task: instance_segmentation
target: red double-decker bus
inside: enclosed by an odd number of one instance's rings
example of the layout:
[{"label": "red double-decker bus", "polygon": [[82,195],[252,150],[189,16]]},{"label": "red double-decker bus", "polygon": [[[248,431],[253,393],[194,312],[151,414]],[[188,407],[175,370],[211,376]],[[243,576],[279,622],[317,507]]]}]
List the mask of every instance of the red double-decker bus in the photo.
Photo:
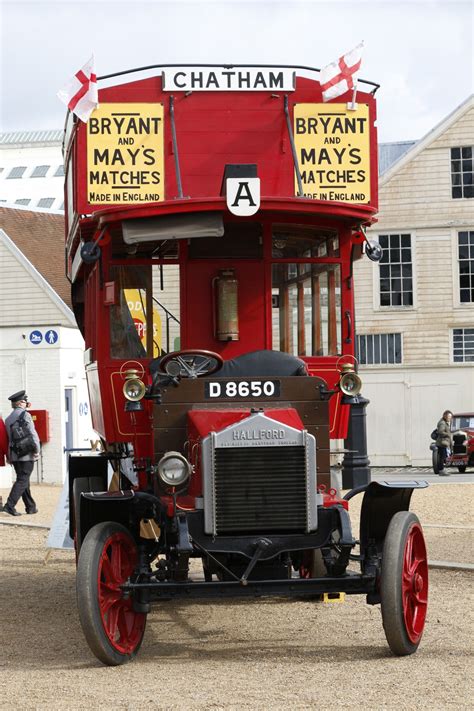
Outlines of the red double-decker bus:
[{"label": "red double-decker bus", "polygon": [[[86,124],[67,117],[64,146],[66,182],[66,256],[75,313],[86,344],[85,361],[93,424],[103,442],[102,452],[69,456],[70,520],[78,558],[77,585],[81,624],[92,651],[106,664],[122,664],[138,652],[152,601],[183,597],[366,594],[369,604],[381,603],[386,637],[395,654],[414,653],[422,636],[427,602],[427,558],[420,523],[407,509],[414,483],[399,486],[365,485],[359,542],[352,535],[347,503],[356,490],[341,499],[330,480],[330,440],[346,437],[350,410],[361,387],[354,356],[353,262],[364,255],[379,258],[378,246],[366,240],[364,229],[374,221],[377,209],[376,85],[362,81],[363,91],[324,104],[316,70],[303,67],[169,65],[125,72],[100,79],[99,105]],[[347,569],[357,544],[360,573]]]}]

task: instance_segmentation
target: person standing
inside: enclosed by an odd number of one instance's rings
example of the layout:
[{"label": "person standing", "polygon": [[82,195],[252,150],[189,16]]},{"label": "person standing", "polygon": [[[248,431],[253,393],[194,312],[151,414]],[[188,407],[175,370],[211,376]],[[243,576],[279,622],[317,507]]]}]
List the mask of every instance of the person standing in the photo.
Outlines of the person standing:
[{"label": "person standing", "polygon": [[[30,414],[26,410],[28,403],[26,391],[22,390],[9,397],[13,409],[6,419],[5,424],[9,441],[8,460],[14,467],[16,475],[16,480],[12,487],[3,511],[13,516],[21,515],[15,507],[19,499],[22,498],[27,514],[36,514],[38,510],[30,490],[30,477],[33,471],[35,461],[39,458],[40,448],[40,441]],[[12,427],[20,417],[23,417],[23,424],[27,434],[32,440],[33,450],[19,457],[14,448],[15,442],[12,433]]]},{"label": "person standing", "polygon": [[438,447],[439,457],[439,474],[446,476],[448,475],[444,468],[446,460],[452,448],[452,439],[451,428],[452,412],[446,409],[443,414],[437,425],[437,433],[436,446]]}]

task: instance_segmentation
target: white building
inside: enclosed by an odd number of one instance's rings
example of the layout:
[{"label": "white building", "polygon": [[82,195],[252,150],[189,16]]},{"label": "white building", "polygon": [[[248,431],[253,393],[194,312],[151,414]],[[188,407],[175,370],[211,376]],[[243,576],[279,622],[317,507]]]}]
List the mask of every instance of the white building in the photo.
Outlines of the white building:
[{"label": "white building", "polygon": [[13,204],[27,206],[31,209],[44,208],[58,211],[64,209],[64,174],[61,148],[63,133],[62,130],[47,131],[4,133],[0,134],[0,204]]},{"label": "white building", "polygon": [[[96,439],[90,420],[87,388],[83,363],[83,341],[70,305],[69,284],[64,274],[64,219],[62,215],[41,211],[32,212],[24,208],[14,209],[0,206],[0,416],[6,418],[12,406],[7,397],[20,389],[26,389],[34,410],[46,410],[49,424],[49,441],[43,444],[41,459],[31,481],[62,483],[65,472],[65,448],[90,448],[90,439]],[[0,467],[0,487],[9,487],[11,479],[11,467]]]},{"label": "white building", "polygon": [[445,409],[456,411],[474,411],[474,201],[473,172],[474,146],[474,101],[472,96],[420,141],[406,147],[405,153],[382,174],[380,184],[378,223],[368,233],[368,238],[378,240],[384,249],[383,261],[377,265],[364,258],[355,266],[356,322],[357,340],[364,394],[371,402],[367,409],[369,457],[373,465],[430,465],[429,436]]}]

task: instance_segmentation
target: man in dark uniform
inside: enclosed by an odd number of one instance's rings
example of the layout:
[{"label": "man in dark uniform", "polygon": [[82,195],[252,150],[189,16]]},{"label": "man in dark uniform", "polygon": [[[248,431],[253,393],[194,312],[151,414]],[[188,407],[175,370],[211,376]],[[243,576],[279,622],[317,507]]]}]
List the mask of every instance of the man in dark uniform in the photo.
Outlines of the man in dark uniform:
[{"label": "man in dark uniform", "polygon": [[[15,469],[16,475],[16,480],[11,490],[3,511],[13,516],[22,515],[14,508],[21,496],[27,514],[35,514],[38,510],[30,490],[30,477],[34,467],[34,462],[39,458],[40,448],[40,441],[30,414],[26,410],[28,403],[26,391],[22,390],[9,397],[13,410],[5,421],[6,428],[9,442],[8,459]],[[19,457],[12,447],[12,426],[22,415],[27,434],[31,436],[34,442],[35,450]]]}]

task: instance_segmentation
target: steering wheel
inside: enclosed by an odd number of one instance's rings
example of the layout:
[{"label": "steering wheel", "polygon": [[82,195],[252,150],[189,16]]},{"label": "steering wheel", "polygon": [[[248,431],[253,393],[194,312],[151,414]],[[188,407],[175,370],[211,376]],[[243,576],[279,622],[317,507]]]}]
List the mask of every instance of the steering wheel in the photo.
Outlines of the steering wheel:
[{"label": "steering wheel", "polygon": [[191,349],[172,352],[163,357],[159,365],[160,371],[174,377],[179,376],[193,379],[198,377],[212,374],[221,369],[224,361],[222,357],[217,353],[205,350],[195,350]]}]

